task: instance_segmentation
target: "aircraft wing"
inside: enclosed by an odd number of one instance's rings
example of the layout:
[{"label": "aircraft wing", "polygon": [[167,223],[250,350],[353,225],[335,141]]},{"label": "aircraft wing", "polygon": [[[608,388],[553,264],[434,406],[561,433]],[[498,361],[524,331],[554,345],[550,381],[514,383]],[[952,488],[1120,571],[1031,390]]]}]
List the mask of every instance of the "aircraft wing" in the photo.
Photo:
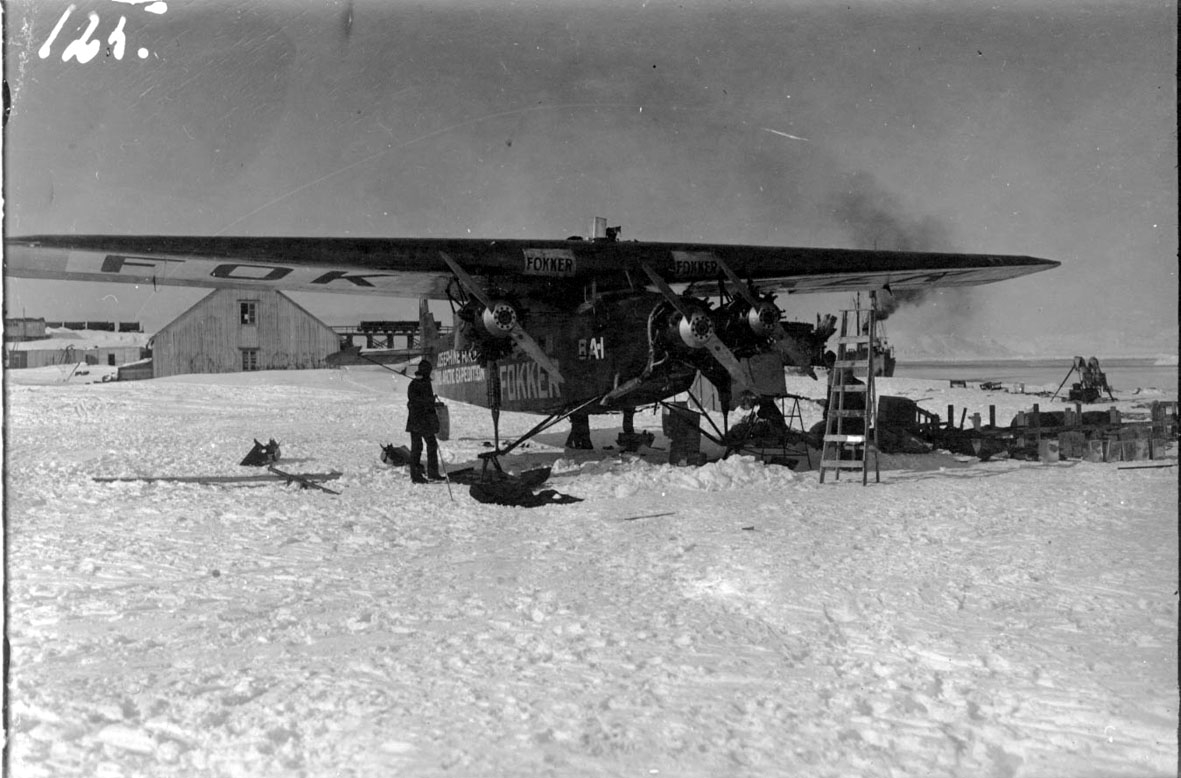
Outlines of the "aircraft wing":
[{"label": "aircraft wing", "polygon": [[986,284],[1057,267],[1061,263],[1027,256],[880,251],[822,248],[587,240],[500,240],[419,238],[228,237],[83,235],[43,235],[5,239],[5,275],[26,278],[222,288],[251,288],[443,299],[453,274],[441,256],[444,251],[473,276],[507,281],[517,288],[552,289],[556,284],[597,282],[600,289],[646,282],[641,266],[648,264],[670,284],[713,281],[723,277],[719,259],[739,277],[756,282],[760,290],[815,293],[873,290],[888,285],[894,290]]}]

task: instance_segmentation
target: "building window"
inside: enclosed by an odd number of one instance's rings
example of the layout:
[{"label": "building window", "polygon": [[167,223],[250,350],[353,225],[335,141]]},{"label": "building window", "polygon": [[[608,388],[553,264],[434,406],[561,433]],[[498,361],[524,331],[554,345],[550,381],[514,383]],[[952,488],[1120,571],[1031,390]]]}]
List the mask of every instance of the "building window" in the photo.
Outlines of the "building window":
[{"label": "building window", "polygon": [[255,371],[259,370],[258,359],[258,349],[242,349],[242,371]]},{"label": "building window", "polygon": [[257,301],[249,300],[244,300],[240,302],[240,323],[243,325],[257,325]]}]

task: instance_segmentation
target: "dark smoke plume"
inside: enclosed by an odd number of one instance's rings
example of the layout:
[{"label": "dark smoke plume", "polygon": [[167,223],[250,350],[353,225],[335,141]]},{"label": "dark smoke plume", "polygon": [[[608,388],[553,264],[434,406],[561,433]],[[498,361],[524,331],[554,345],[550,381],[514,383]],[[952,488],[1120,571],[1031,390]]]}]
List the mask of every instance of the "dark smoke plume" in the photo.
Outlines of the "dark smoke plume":
[{"label": "dark smoke plume", "polygon": [[[868,173],[860,172],[851,176],[846,189],[834,198],[832,213],[839,224],[848,232],[854,243],[854,248],[901,251],[950,251],[950,234],[947,228],[931,216],[917,218],[907,214],[894,196],[888,192]],[[903,305],[917,305],[929,295],[932,290],[921,289],[917,290],[897,290],[893,294],[879,295],[879,318],[883,320]]]}]

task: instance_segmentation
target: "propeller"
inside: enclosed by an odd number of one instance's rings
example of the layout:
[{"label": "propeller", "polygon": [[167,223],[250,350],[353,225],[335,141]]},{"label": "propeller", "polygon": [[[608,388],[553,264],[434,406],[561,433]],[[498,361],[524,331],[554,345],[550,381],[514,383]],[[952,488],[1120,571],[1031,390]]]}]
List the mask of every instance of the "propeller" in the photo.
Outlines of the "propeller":
[{"label": "propeller", "polygon": [[753,391],[750,379],[746,371],[730,349],[719,339],[708,318],[693,310],[682,301],[662,278],[645,262],[639,265],[660,291],[665,298],[682,316],[682,337],[689,344],[690,338],[709,350],[729,374],[735,387],[740,391]]},{"label": "propeller", "polygon": [[760,301],[749,284],[741,280],[729,266],[719,258],[715,258],[716,263],[734,286],[738,293],[749,304],[748,324],[755,333],[762,336],[770,337],[777,351],[796,366],[805,369],[810,377],[815,379],[816,375],[811,365],[811,355],[789,336],[780,322],[780,310],[773,303],[764,300]]},{"label": "propeller", "polygon": [[477,282],[446,252],[440,251],[440,255],[468,293],[477,299],[485,308],[482,318],[483,327],[491,334],[501,334],[509,337],[547,373],[551,381],[559,385],[564,381],[556,363],[544,352],[540,346],[521,326],[515,309],[508,303],[490,298]]}]

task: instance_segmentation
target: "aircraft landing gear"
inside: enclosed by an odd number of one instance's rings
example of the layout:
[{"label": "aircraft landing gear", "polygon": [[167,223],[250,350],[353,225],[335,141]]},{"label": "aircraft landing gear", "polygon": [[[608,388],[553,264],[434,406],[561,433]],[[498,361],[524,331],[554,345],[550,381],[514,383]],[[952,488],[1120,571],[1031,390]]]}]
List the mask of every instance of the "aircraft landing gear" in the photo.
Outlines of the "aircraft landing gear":
[{"label": "aircraft landing gear", "polygon": [[570,414],[571,429],[565,444],[566,448],[585,450],[593,450],[593,444],[590,436],[589,415],[585,413]]},{"label": "aircraft landing gear", "polygon": [[499,462],[499,457],[508,453],[527,441],[565,419],[581,416],[585,420],[586,428],[586,438],[589,444],[589,416],[584,410],[601,403],[603,396],[596,396],[565,410],[553,413],[548,416],[519,438],[503,446],[498,446],[492,451],[482,453],[478,455],[483,462],[482,473],[487,477],[489,463],[493,466],[498,473],[504,473]]}]

